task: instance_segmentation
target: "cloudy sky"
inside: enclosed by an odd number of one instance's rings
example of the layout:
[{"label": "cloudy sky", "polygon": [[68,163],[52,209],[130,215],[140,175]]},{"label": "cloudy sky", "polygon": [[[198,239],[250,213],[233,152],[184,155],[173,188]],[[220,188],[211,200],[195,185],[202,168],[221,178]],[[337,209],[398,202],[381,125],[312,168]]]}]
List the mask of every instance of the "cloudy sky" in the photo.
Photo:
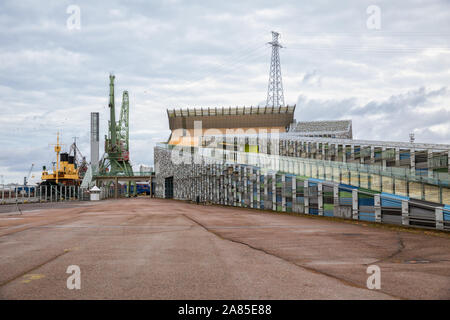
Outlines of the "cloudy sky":
[{"label": "cloudy sky", "polygon": [[[353,119],[354,138],[407,141],[410,132],[414,132],[418,142],[450,143],[450,4],[449,0],[435,1],[255,1],[144,0],[124,1],[47,1],[1,0],[0,8],[0,182],[22,181],[33,162],[37,178],[42,165],[50,165],[54,154],[49,144],[55,143],[56,132],[60,130],[66,149],[77,135],[81,152],[89,158],[89,127],[90,111],[100,111],[102,138],[106,133],[108,114],[108,72],[116,74],[116,107],[120,107],[122,90],[128,90],[130,95],[130,128],[131,158],[134,165],[153,164],[153,147],[156,142],[166,140],[169,134],[166,108],[244,106],[265,104],[270,58],[271,29],[281,33],[281,60],[286,104],[297,104],[296,120]],[[75,27],[71,5],[80,8],[80,29]],[[375,4],[380,10],[379,30],[373,11],[366,9]]]}]

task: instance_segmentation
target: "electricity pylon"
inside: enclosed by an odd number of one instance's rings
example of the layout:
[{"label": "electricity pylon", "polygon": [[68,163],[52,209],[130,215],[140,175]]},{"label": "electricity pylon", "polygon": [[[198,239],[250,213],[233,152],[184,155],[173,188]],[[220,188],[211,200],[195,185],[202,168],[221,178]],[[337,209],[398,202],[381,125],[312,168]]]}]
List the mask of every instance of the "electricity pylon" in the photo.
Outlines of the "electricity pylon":
[{"label": "electricity pylon", "polygon": [[272,31],[272,41],[268,42],[272,47],[271,63],[269,77],[268,92],[267,97],[267,101],[266,105],[269,107],[279,107],[284,106],[284,96],[282,83],[281,66],[280,58],[279,53],[279,48],[282,48],[278,41],[279,36],[280,34],[278,32]]}]

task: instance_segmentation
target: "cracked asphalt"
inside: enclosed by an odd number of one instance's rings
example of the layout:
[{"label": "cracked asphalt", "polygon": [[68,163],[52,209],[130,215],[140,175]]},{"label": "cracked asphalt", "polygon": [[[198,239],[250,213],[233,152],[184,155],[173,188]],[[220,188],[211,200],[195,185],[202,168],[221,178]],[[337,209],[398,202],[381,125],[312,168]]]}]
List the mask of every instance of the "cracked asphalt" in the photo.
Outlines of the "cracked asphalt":
[{"label": "cracked asphalt", "polygon": [[[23,214],[3,208],[0,215],[0,299],[450,299],[450,237],[425,231],[411,231],[337,221],[316,217],[295,216],[249,209],[199,205],[173,200],[138,198],[66,204],[62,207],[45,205],[21,207]],[[367,290],[367,266],[376,264],[381,269],[381,290]],[[66,271],[69,265],[78,265],[81,271],[81,289],[69,290],[66,285],[69,275]]]}]

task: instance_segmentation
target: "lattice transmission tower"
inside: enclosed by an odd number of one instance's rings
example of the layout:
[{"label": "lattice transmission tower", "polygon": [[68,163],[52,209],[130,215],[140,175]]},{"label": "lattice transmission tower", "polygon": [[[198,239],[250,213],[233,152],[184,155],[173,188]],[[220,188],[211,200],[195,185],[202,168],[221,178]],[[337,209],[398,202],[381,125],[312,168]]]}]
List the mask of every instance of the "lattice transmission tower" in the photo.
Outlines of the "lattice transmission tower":
[{"label": "lattice transmission tower", "polygon": [[267,101],[266,105],[270,107],[277,107],[284,106],[284,97],[282,81],[281,69],[281,65],[279,53],[279,48],[282,48],[278,41],[280,35],[278,32],[272,31],[272,41],[268,42],[272,47],[271,64],[270,68],[268,88]]}]

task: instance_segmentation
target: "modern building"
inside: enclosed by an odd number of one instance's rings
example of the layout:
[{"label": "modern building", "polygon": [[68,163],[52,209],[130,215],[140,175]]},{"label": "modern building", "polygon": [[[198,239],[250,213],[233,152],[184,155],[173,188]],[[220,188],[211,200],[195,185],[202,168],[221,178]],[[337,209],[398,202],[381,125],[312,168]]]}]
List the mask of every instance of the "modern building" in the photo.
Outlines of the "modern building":
[{"label": "modern building", "polygon": [[268,108],[263,107],[168,110],[169,125],[172,132],[167,142],[159,144],[154,148],[156,197],[162,197],[260,209],[339,217],[361,220],[417,226],[450,230],[450,145],[360,140],[352,140],[352,120],[301,122],[295,122],[293,115],[294,107]]}]

